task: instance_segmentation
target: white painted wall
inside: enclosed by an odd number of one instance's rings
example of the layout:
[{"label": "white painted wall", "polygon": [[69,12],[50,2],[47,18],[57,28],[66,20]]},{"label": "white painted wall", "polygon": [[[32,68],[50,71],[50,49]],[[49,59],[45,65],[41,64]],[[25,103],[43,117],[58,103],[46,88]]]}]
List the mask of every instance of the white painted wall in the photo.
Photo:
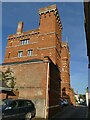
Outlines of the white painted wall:
[{"label": "white painted wall", "polygon": [[86,104],[88,107],[88,92],[86,92]]}]

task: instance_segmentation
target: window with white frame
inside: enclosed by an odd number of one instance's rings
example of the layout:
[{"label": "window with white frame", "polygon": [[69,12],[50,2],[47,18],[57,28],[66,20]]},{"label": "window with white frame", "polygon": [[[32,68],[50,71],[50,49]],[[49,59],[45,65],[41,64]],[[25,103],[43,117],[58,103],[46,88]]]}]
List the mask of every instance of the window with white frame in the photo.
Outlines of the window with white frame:
[{"label": "window with white frame", "polygon": [[23,55],[23,51],[19,51],[18,53],[18,57],[22,57]]},{"label": "window with white frame", "polygon": [[27,51],[27,55],[30,56],[32,56],[33,52],[33,50],[31,49]]},{"label": "window with white frame", "polygon": [[20,41],[21,45],[29,44],[29,39],[25,39]]}]

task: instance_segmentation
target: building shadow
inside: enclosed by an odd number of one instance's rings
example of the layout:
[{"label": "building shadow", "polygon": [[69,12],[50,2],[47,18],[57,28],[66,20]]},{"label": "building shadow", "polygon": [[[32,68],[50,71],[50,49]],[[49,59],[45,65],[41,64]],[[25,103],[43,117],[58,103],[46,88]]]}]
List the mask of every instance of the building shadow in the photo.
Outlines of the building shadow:
[{"label": "building shadow", "polygon": [[58,66],[56,65],[51,61],[50,63],[49,76],[50,76],[49,79],[49,92],[48,96],[49,94],[48,98],[49,96],[48,109],[48,117],[49,119],[57,113],[60,112],[61,108],[60,107],[59,101],[61,94],[60,96],[61,91],[60,93],[61,89],[61,83],[60,72]]}]

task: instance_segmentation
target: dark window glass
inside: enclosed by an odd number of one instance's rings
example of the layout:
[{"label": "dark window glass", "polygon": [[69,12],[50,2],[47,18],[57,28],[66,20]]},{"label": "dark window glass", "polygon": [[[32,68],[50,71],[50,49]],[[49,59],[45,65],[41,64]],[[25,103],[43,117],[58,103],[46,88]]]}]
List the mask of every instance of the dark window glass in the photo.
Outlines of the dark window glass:
[{"label": "dark window glass", "polygon": [[18,103],[18,107],[23,107],[24,105],[24,101],[17,101]]}]

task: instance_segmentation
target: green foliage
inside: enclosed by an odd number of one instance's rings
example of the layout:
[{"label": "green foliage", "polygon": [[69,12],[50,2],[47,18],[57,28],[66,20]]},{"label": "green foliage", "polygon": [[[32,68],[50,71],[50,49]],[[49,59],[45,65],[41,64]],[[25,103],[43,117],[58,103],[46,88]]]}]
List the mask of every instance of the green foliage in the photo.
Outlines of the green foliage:
[{"label": "green foliage", "polygon": [[[3,80],[6,85],[11,88],[14,88],[16,81],[15,83],[16,78],[13,76],[13,72],[9,69],[11,68],[6,68],[8,69],[4,72],[1,72],[0,76],[3,76],[1,77],[0,78],[0,80]],[[3,75],[1,75],[1,74],[2,74]]]},{"label": "green foliage", "polygon": [[78,102],[75,96],[74,97],[75,102]]},{"label": "green foliage", "polygon": [[84,101],[86,98],[86,96],[82,94],[79,94],[79,100],[81,97]]},{"label": "green foliage", "polygon": [[88,94],[88,88],[87,86],[86,91]]}]

